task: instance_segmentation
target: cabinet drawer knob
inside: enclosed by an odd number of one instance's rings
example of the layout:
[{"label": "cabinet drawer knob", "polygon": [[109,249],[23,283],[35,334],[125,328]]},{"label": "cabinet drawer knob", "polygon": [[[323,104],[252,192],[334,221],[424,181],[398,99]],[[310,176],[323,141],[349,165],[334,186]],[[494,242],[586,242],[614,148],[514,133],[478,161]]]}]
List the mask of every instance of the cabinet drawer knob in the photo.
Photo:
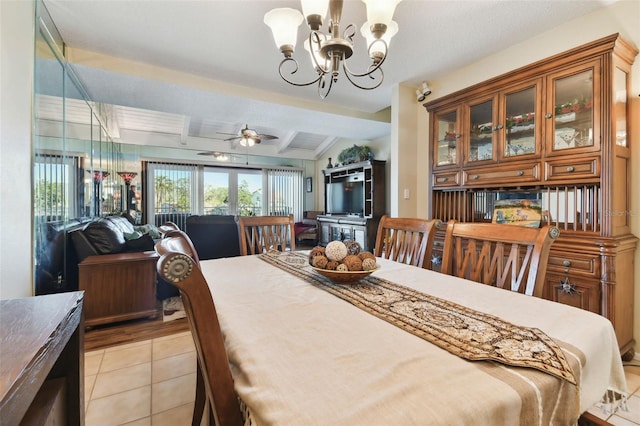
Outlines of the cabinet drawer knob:
[{"label": "cabinet drawer knob", "polygon": [[563,266],[567,267],[571,266],[571,262],[570,261],[565,259],[565,260],[562,261]]},{"label": "cabinet drawer knob", "polygon": [[552,118],[553,115],[550,113],[546,113],[545,116],[545,118],[550,119],[548,118]]},{"label": "cabinet drawer knob", "polygon": [[437,180],[440,182],[447,182],[448,180],[448,178],[446,177],[442,177]]},{"label": "cabinet drawer knob", "polygon": [[472,175],[471,178],[473,180],[477,180],[479,179],[479,175]]},{"label": "cabinet drawer knob", "polygon": [[517,174],[518,176],[522,176],[524,175],[524,171],[520,170],[518,172],[517,170]]},{"label": "cabinet drawer knob", "polygon": [[574,172],[575,168],[572,166],[568,166],[566,169],[566,171],[570,173],[573,172]]}]

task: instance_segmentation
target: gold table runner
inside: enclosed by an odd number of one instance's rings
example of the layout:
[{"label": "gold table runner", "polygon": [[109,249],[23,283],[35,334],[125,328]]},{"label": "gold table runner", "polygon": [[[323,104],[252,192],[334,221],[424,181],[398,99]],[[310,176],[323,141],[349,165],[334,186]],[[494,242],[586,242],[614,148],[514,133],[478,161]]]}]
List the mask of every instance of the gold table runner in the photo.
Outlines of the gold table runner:
[{"label": "gold table runner", "polygon": [[313,270],[308,264],[307,256],[301,253],[281,252],[258,255],[262,260],[304,279],[317,287],[329,292],[354,305],[461,358],[473,361],[480,360],[490,360],[510,366],[533,368],[576,385],[576,379],[563,351],[556,342],[539,329],[514,325],[497,317],[473,310],[461,305],[414,290],[375,276],[369,276],[354,284],[336,284]]}]

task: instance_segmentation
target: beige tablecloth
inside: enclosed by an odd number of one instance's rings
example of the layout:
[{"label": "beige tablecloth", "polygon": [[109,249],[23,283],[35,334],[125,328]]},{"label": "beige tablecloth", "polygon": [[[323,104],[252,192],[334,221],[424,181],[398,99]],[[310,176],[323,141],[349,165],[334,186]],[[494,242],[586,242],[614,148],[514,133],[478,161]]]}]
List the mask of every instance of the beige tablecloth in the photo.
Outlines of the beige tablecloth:
[{"label": "beige tablecloth", "polygon": [[[201,267],[213,293],[232,368],[236,390],[260,425],[403,425],[408,424],[495,425],[536,424],[521,414],[522,400],[547,398],[544,379],[532,378],[531,373],[489,362],[466,361],[365,312],[326,292],[253,256],[233,258],[203,261]],[[518,325],[538,328],[553,338],[577,348],[586,359],[581,373],[580,404],[582,412],[598,401],[608,389],[626,393],[626,386],[614,331],[610,323],[603,317],[567,306],[380,259],[382,268],[373,274],[400,284],[504,319]]]}]

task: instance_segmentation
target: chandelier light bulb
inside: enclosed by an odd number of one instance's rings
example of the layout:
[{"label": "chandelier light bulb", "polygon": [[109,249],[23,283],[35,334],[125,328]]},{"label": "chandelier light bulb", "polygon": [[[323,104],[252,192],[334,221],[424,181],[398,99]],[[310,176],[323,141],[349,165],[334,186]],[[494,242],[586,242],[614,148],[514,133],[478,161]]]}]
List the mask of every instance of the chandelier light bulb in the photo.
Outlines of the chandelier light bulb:
[{"label": "chandelier light bulb", "polygon": [[384,49],[383,43],[377,42],[378,38],[376,36],[371,30],[371,23],[368,21],[361,26],[361,33],[363,37],[365,37],[367,45],[370,47],[370,54],[373,59],[376,53],[379,55],[384,55],[388,49],[391,39],[398,31],[398,26],[397,22],[393,21],[390,22],[385,33],[379,38],[385,41],[386,45],[386,49]]},{"label": "chandelier light bulb", "polygon": [[290,8],[278,8],[270,11],[265,14],[264,19],[265,24],[271,28],[276,45],[285,55],[289,52],[289,56],[294,51],[297,38],[297,30],[303,19],[302,14],[297,10]]},{"label": "chandelier light bulb", "polygon": [[301,0],[302,12],[307,21],[307,23],[312,30],[318,30],[322,25],[324,18],[326,17],[329,4],[329,0]]},{"label": "chandelier light bulb", "polygon": [[388,26],[392,20],[397,4],[402,0],[361,0],[366,4],[367,16],[367,21],[372,24],[383,24]]}]

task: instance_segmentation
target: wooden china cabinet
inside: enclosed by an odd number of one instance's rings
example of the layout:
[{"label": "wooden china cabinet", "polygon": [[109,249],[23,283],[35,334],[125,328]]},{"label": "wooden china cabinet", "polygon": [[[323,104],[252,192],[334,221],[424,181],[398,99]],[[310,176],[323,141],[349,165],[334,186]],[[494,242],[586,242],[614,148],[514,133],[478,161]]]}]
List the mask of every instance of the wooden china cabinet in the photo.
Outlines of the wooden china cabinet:
[{"label": "wooden china cabinet", "polygon": [[[630,141],[628,136],[630,68],[639,50],[614,34],[486,81],[425,104],[430,116],[432,217],[446,221],[452,219],[471,222],[500,221],[502,214],[497,207],[509,200],[516,205],[535,205],[539,210],[541,223],[550,223],[560,228],[561,234],[552,246],[546,278],[545,298],[591,311],[606,316],[613,324],[624,359],[634,355],[633,322],[634,260],[637,238],[630,233]],[[443,235],[438,235],[432,261],[437,271]]]}]

